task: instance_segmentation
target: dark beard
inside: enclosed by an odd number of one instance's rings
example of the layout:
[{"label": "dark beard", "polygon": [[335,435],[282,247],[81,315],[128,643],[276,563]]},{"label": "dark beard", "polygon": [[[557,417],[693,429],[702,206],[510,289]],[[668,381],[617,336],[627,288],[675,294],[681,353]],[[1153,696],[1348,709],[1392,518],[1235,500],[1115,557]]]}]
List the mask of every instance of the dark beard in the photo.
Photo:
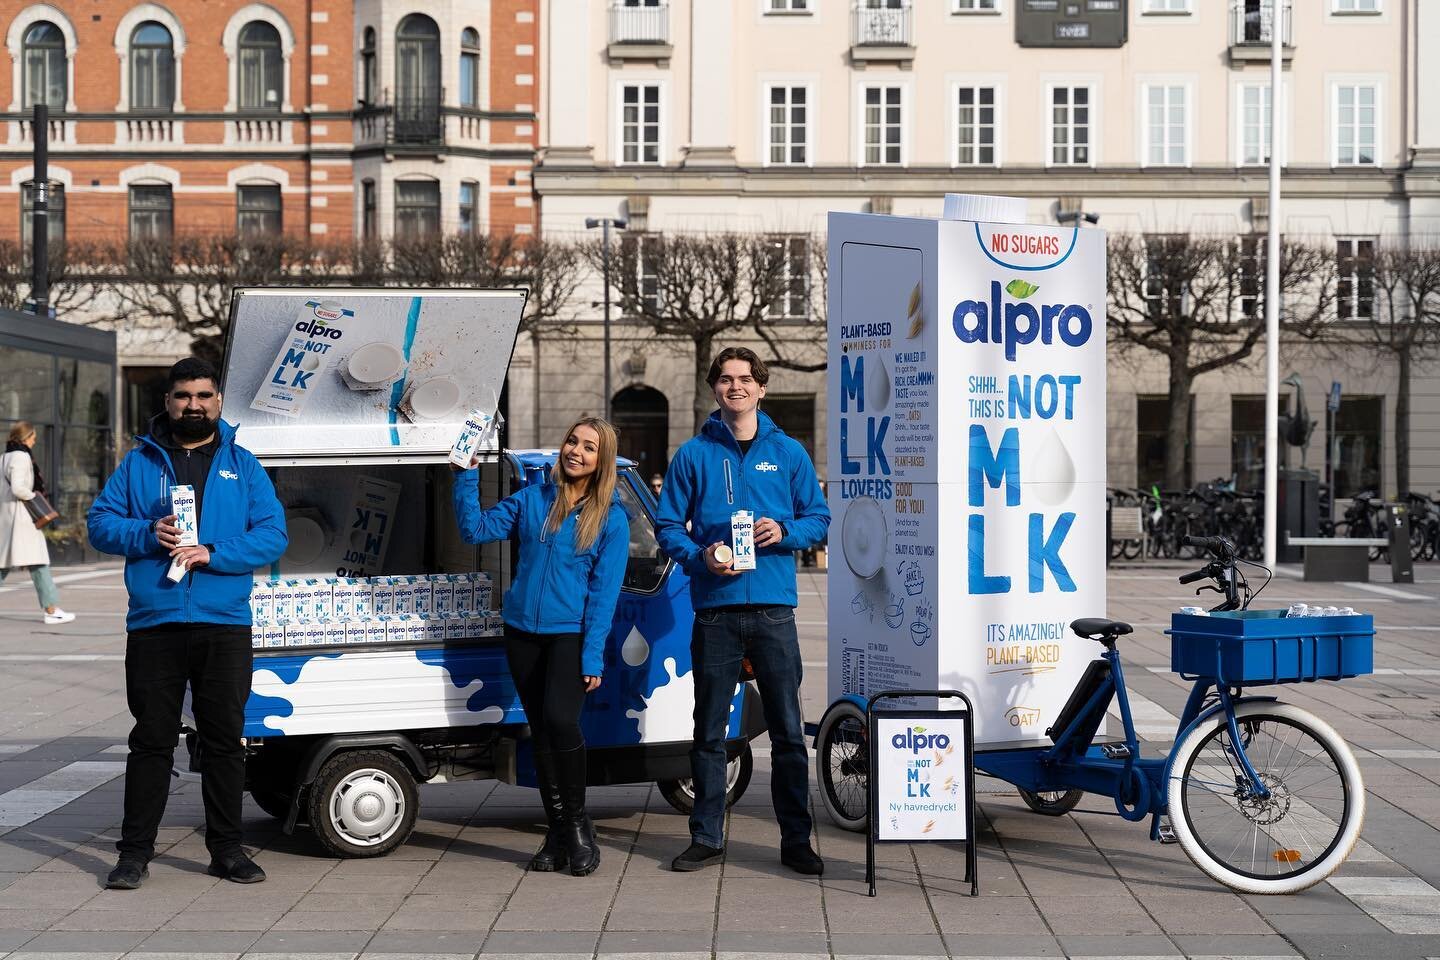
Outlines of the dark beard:
[{"label": "dark beard", "polygon": [[203,415],[197,416],[182,415],[178,417],[172,417],[169,422],[172,435],[176,440],[182,443],[192,443],[208,439],[215,431],[216,421]]}]

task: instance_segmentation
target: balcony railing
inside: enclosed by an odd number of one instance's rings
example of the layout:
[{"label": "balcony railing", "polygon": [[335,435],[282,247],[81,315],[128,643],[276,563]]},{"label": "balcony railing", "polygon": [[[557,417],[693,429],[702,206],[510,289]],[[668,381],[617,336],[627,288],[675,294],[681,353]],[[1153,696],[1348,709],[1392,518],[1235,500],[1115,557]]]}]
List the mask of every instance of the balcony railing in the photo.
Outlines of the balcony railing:
[{"label": "balcony railing", "polygon": [[416,146],[439,145],[445,143],[444,115],[447,111],[443,106],[444,90],[413,97],[399,97],[392,103],[368,104],[354,114],[356,124],[355,139],[357,146],[386,145],[403,145]]},{"label": "balcony railing", "polygon": [[908,47],[912,45],[912,26],[913,12],[908,1],[900,7],[872,7],[857,5],[853,11],[853,33],[855,46],[899,46]]},{"label": "balcony railing", "polygon": [[[1232,5],[1230,23],[1230,46],[1235,47],[1267,47],[1271,45],[1275,27],[1274,6],[1271,2],[1258,3],[1252,2],[1238,2]],[[1288,47],[1293,45],[1292,29],[1293,23],[1291,4],[1287,2],[1283,5],[1280,27],[1282,31],[1281,40],[1283,46]]]},{"label": "balcony railing", "polygon": [[657,5],[633,6],[616,2],[611,5],[609,12],[609,35],[611,44],[669,44],[669,3],[663,1]]}]

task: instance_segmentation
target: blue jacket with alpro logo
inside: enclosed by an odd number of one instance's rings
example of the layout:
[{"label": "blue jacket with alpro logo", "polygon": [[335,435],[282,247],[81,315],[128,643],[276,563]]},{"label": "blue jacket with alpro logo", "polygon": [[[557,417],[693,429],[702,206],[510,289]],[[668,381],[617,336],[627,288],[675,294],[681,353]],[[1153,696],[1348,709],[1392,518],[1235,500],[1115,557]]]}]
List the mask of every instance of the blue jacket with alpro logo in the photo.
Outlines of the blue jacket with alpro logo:
[{"label": "blue jacket with alpro logo", "polygon": [[207,476],[198,527],[198,542],[213,546],[209,564],[195,568],[178,583],[168,580],[169,552],[160,546],[154,531],[155,521],[171,514],[170,489],[176,473],[168,452],[150,436],[137,437],[137,445],[125,457],[87,513],[90,542],[98,551],[126,557],[125,580],[129,594],[128,631],[172,623],[208,623],[245,626],[252,624],[249,600],[254,570],[272,563],[282,555],[288,543],[283,509],[267,474],[253,455],[235,443],[236,427],[222,420],[216,425],[221,438]]},{"label": "blue jacket with alpro logo", "polygon": [[617,491],[604,528],[589,549],[577,551],[574,537],[579,510],[572,510],[555,533],[546,530],[546,521],[558,491],[551,481],[528,485],[485,511],[480,508],[477,469],[456,473],[452,498],[460,532],[466,543],[476,544],[514,538],[520,543],[518,564],[502,602],[503,621],[519,630],[540,634],[582,634],[582,675],[602,676],[604,650],[628,562],[629,522]]},{"label": "blue jacket with alpro logo", "polygon": [[[716,410],[705,423],[700,434],[681,447],[670,464],[663,485],[656,518],[656,533],[661,548],[690,574],[693,607],[700,609],[744,604],[797,606],[797,592],[793,551],[809,548],[824,540],[831,519],[812,462],[801,444],[788,436],[763,412],[757,413],[759,424],[755,439],[745,454]],[[749,510],[755,522],[767,517],[781,523],[785,535],[780,542],[756,550],[756,568],[736,576],[717,576],[708,571],[703,552],[715,542],[731,543],[731,518],[734,511]]]}]

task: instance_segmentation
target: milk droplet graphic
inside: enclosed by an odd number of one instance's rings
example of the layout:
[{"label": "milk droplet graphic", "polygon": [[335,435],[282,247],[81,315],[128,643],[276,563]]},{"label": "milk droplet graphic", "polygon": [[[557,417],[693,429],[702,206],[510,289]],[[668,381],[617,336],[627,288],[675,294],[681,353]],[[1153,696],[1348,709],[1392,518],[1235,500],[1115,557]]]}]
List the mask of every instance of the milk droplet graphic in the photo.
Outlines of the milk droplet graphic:
[{"label": "milk droplet graphic", "polygon": [[1029,477],[1035,482],[1034,493],[1038,500],[1048,505],[1055,506],[1067,501],[1074,489],[1076,480],[1076,471],[1074,461],[1055,427],[1051,426],[1029,465]]},{"label": "milk droplet graphic", "polygon": [[877,352],[865,356],[865,392],[868,409],[878,412],[887,408],[891,396],[890,376],[882,358]]},{"label": "milk droplet graphic", "polygon": [[650,645],[633,625],[630,631],[623,643],[620,651],[622,659],[628,666],[635,667],[641,665],[647,660],[650,653]]}]

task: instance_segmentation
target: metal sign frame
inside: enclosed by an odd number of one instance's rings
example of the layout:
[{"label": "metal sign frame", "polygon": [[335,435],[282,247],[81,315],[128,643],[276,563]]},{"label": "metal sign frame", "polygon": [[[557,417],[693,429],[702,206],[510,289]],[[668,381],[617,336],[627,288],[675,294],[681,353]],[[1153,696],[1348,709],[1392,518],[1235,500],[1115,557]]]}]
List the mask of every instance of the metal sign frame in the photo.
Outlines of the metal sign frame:
[{"label": "metal sign frame", "polygon": [[[926,720],[954,720],[963,717],[965,732],[965,825],[966,871],[964,879],[971,884],[971,897],[978,896],[978,879],[975,828],[974,710],[971,701],[964,693],[953,690],[888,690],[872,695],[866,706],[869,773],[867,780],[867,798],[868,824],[866,834],[866,877],[869,897],[876,897],[875,844],[883,843],[941,842],[911,839],[889,840],[880,838],[878,809],[880,772],[877,729],[879,719]],[[962,710],[877,709],[876,704],[884,699],[916,698],[957,699],[964,705]]]}]

